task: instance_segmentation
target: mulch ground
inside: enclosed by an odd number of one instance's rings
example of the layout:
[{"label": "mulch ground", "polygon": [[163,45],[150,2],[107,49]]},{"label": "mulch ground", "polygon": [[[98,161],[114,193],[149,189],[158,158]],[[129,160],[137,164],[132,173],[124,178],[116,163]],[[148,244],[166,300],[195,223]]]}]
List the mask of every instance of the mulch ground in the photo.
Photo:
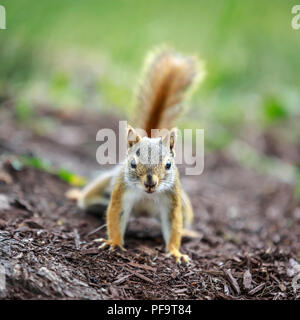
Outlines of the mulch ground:
[{"label": "mulch ground", "polygon": [[159,224],[147,219],[131,220],[126,236],[126,252],[117,250],[113,252],[98,250],[98,244],[91,240],[106,236],[104,213],[100,211],[97,216],[80,211],[75,203],[65,198],[65,192],[71,187],[54,175],[31,168],[16,169],[12,162],[12,155],[28,153],[46,157],[58,165],[66,164],[77,172],[89,176],[99,168],[95,159],[95,134],[102,126],[117,128],[117,119],[111,116],[99,119],[84,114],[73,116],[47,113],[47,117],[56,119],[60,130],[64,130],[64,137],[80,137],[74,140],[57,139],[55,133],[42,136],[17,125],[10,111],[3,110],[0,132],[0,151],[2,155],[0,173],[0,264],[5,270],[5,288],[0,282],[0,297],[6,299],[300,299],[300,291],[291,284],[300,271],[298,262],[300,255],[300,202],[296,200],[294,186],[281,182],[274,178],[261,175],[236,163],[225,151],[208,154],[205,159],[205,170],[201,176],[182,176],[182,184],[191,198],[195,212],[195,222],[192,228],[200,233],[200,239],[183,238],[182,251],[192,258],[190,266],[176,264],[174,260],[166,258]]}]

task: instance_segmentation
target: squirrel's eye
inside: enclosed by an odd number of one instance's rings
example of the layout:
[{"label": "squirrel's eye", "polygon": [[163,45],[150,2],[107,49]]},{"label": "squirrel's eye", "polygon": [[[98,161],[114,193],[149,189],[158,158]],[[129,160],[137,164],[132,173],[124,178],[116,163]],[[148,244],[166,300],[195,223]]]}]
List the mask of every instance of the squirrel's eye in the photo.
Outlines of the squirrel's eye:
[{"label": "squirrel's eye", "polygon": [[137,165],[136,166],[136,162],[134,158],[131,162],[131,168],[136,169]]},{"label": "squirrel's eye", "polygon": [[168,171],[171,167],[171,163],[172,162],[168,161],[165,166],[165,167]]}]

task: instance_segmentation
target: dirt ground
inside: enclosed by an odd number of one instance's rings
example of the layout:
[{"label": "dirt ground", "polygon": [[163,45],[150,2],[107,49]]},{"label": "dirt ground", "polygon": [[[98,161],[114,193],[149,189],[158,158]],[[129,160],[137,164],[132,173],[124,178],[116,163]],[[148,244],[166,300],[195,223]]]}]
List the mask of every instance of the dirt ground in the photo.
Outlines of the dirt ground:
[{"label": "dirt ground", "polygon": [[300,273],[299,259],[300,255],[300,202],[296,200],[294,186],[240,166],[225,150],[206,154],[204,173],[200,176],[182,176],[182,184],[191,198],[195,212],[195,222],[192,227],[200,233],[200,239],[183,238],[182,251],[192,258],[190,266],[177,265],[174,260],[165,257],[164,247],[158,223],[145,219],[131,220],[126,236],[126,251],[99,251],[93,239],[106,236],[104,212],[93,215],[80,211],[75,203],[65,198],[65,192],[71,187],[56,176],[33,168],[15,168],[13,156],[23,154],[37,155],[42,158],[49,159],[56,166],[65,166],[79,174],[90,177],[100,168],[95,159],[96,133],[101,127],[117,128],[117,116],[96,117],[83,112],[70,114],[40,109],[36,122],[42,118],[53,119],[57,129],[47,134],[40,134],[16,122],[9,107],[1,110],[0,148],[0,265],[5,274],[5,286],[0,280],[0,296],[4,299],[300,299],[300,292],[292,284]]}]

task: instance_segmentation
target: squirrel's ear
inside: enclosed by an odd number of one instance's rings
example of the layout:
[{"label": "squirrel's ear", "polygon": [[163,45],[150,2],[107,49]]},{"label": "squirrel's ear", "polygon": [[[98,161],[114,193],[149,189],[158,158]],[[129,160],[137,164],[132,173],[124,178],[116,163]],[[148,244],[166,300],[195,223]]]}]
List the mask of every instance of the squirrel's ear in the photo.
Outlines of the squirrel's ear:
[{"label": "squirrel's ear", "polygon": [[170,151],[173,156],[175,156],[175,152],[174,149],[176,141],[177,135],[177,128],[173,128],[163,137],[162,138],[162,143],[168,148],[170,148]]},{"label": "squirrel's ear", "polygon": [[132,147],[135,144],[141,140],[141,138],[135,130],[129,124],[127,127],[127,147],[128,149]]}]

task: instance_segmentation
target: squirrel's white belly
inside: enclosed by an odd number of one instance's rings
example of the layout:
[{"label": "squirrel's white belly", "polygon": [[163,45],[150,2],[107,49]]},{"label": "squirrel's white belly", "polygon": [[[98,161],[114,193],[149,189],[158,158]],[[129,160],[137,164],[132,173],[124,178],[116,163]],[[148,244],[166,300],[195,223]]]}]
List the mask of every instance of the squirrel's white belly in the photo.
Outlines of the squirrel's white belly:
[{"label": "squirrel's white belly", "polygon": [[170,198],[164,193],[159,193],[147,194],[144,190],[140,190],[136,188],[131,188],[125,192],[123,200],[124,206],[130,211],[130,215],[136,216],[140,216],[153,217],[160,215],[161,211],[165,212],[166,207],[169,207]]}]

